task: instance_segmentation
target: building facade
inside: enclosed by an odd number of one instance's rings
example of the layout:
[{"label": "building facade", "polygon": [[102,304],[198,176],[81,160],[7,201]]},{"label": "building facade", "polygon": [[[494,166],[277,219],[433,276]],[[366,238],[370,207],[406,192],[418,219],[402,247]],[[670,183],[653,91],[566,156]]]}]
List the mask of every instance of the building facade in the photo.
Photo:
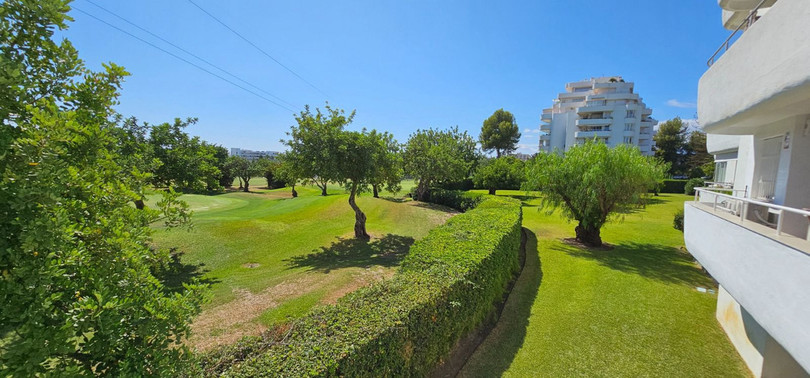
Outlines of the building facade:
[{"label": "building facade", "polygon": [[652,155],[653,126],[658,122],[651,118],[652,110],[645,105],[639,95],[634,92],[634,84],[623,80],[620,76],[594,78],[566,84],[566,92],[562,93],[555,99],[551,108],[543,109],[541,119],[540,152],[565,151],[573,146],[595,138],[611,146],[622,144],[636,145],[644,155]]},{"label": "building facade", "polygon": [[250,161],[254,161],[259,159],[263,157],[274,160],[280,152],[272,151],[258,151],[236,148],[230,148],[230,156],[237,156],[242,157]]},{"label": "building facade", "polygon": [[733,34],[706,63],[710,66],[699,81],[698,114],[707,134],[707,148],[715,157],[716,167],[713,187],[697,189],[695,201],[685,203],[684,239],[688,250],[719,283],[716,318],[754,375],[758,377],[807,377],[810,370],[810,213],[810,65],[810,1],[804,0],[719,0],[724,24]]}]

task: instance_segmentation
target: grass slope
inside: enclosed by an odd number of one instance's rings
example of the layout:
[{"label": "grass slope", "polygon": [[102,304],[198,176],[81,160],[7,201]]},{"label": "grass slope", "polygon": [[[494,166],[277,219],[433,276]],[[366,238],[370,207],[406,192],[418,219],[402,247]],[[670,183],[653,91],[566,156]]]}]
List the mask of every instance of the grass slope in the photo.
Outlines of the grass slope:
[{"label": "grass slope", "polygon": [[243,335],[256,333],[265,327],[303,314],[318,303],[331,302],[347,292],[391,274],[411,244],[451,216],[448,212],[437,208],[391,198],[374,199],[369,195],[360,196],[358,203],[368,217],[367,228],[373,238],[369,243],[354,241],[353,234],[354,214],[346,201],[348,196],[337,188],[324,198],[316,188],[300,187],[298,198],[289,199],[289,189],[265,190],[260,193],[233,192],[214,196],[186,195],[182,197],[194,212],[192,230],[158,230],[154,236],[155,245],[166,248],[177,247],[182,265],[175,280],[179,282],[197,275],[212,284],[212,298],[195,324],[193,344],[203,347],[231,341]]},{"label": "grass slope", "polygon": [[616,248],[609,251],[590,251],[566,244],[561,239],[573,237],[574,224],[567,222],[557,213],[550,215],[538,208],[539,198],[527,197],[521,192],[499,191],[499,194],[519,196],[524,200],[524,226],[531,231],[526,267],[515,287],[497,327],[478,349],[462,371],[461,376],[475,377],[508,376],[546,376],[553,377],[586,376],[625,376],[732,377],[751,376],[714,318],[716,295],[697,292],[696,286],[716,288],[693,262],[692,257],[679,249],[683,245],[682,233],[672,228],[673,213],[690,197],[682,195],[661,195],[643,210],[625,215],[624,222],[609,223],[603,230],[602,238]]}]

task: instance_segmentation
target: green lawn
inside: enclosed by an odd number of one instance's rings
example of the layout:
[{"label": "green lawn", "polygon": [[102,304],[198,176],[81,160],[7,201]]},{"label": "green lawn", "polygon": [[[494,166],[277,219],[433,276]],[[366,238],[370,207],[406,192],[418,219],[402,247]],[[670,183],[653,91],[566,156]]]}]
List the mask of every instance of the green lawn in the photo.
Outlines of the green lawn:
[{"label": "green lawn", "polygon": [[716,295],[698,292],[695,287],[717,288],[693,262],[691,256],[682,251],[683,234],[672,228],[673,215],[690,196],[663,194],[644,209],[625,216],[624,222],[611,223],[603,228],[602,239],[616,247],[609,251],[590,251],[566,244],[561,239],[573,237],[574,224],[567,222],[556,213],[551,215],[539,210],[540,200],[521,192],[499,191],[499,195],[521,196],[524,200],[524,226],[530,230],[526,266],[511,295],[498,325],[474,354],[463,370],[461,376],[493,377],[502,375],[519,377],[530,376],[566,377],[573,376],[635,377],[644,376],[679,377],[744,377],[750,374],[714,318]]},{"label": "green lawn", "polygon": [[323,198],[317,188],[299,187],[299,198],[289,199],[289,189],[260,190],[258,186],[250,186],[261,193],[232,192],[218,195],[182,195],[194,212],[192,231],[158,229],[154,237],[156,246],[165,248],[176,247],[181,254],[176,282],[195,276],[212,283],[211,300],[194,323],[194,334],[190,343],[201,348],[233,341],[244,335],[256,333],[290,317],[300,316],[319,303],[330,303],[351,290],[391,275],[411,244],[436,226],[443,223],[452,213],[438,207],[416,203],[384,193],[377,200],[368,193],[358,198],[358,204],[368,216],[367,227],[372,239],[369,243],[353,240],[354,214],[347,202],[348,196],[339,188],[330,188],[329,195]]}]

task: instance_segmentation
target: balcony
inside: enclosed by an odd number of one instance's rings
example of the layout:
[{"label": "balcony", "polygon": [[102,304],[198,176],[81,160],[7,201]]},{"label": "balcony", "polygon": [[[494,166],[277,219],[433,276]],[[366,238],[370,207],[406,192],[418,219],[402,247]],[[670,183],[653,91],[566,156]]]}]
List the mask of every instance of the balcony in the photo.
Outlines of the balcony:
[{"label": "balcony", "polygon": [[550,139],[550,134],[541,134],[539,137],[540,141],[549,141]]},{"label": "balcony", "polygon": [[709,61],[710,67],[700,79],[698,89],[698,116],[706,132],[712,134],[738,135],[753,134],[762,126],[789,117],[806,113],[810,105],[810,70],[807,65],[810,60],[810,35],[807,31],[807,26],[810,22],[810,8],[805,1],[779,1],[746,30],[730,45],[732,35]]},{"label": "balcony", "polygon": [[611,137],[611,130],[603,130],[601,131],[575,131],[574,135],[576,139],[593,139],[594,137],[599,138]]},{"label": "balcony", "polygon": [[[807,319],[810,308],[810,243],[803,237],[807,229],[809,212],[712,192],[707,189],[698,189],[697,202],[687,202],[684,206],[684,240],[689,251],[699,262],[764,329],[775,340],[806,370],[810,367],[810,323]],[[788,223],[796,222],[805,230],[800,236],[781,231],[780,226],[789,230]],[[760,215],[768,224],[762,223],[753,212],[759,209]]]},{"label": "balcony", "polygon": [[601,105],[594,105],[588,104],[592,102],[585,103],[587,104],[582,107],[578,107],[575,111],[579,114],[597,113],[608,112],[612,112],[615,108],[612,106],[608,106],[602,100]]},{"label": "balcony", "polygon": [[547,112],[549,113],[544,112],[541,116],[541,121],[546,122],[551,122],[552,118],[552,116],[551,112]]},{"label": "balcony", "polygon": [[543,132],[547,132],[547,133],[551,131],[551,125],[549,124],[541,124],[540,127],[540,131]]},{"label": "balcony", "polygon": [[576,120],[575,125],[579,127],[582,126],[602,126],[609,125],[614,121],[610,118],[596,118],[592,119],[580,119]]},{"label": "balcony", "polygon": [[587,94],[586,92],[574,92],[572,93],[566,92],[564,93],[560,93],[558,98],[561,100],[566,99],[574,99],[578,101],[585,101],[585,98]]}]

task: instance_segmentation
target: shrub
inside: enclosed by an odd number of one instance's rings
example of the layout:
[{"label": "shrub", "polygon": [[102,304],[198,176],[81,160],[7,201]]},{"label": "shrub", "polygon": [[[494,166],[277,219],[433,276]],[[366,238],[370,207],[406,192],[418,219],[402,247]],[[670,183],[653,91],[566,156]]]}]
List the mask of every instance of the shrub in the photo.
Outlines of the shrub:
[{"label": "shrub", "polygon": [[673,227],[678,230],[682,232],[684,231],[684,212],[682,208],[675,213],[673,223]]},{"label": "shrub", "polygon": [[701,178],[693,178],[688,180],[685,184],[685,185],[683,193],[689,195],[694,195],[695,193],[695,188],[698,187],[702,187],[705,185],[705,181]]},{"label": "shrub", "polygon": [[685,187],[687,180],[675,179],[666,179],[662,181],[662,185],[660,193],[678,193],[676,194],[684,193]]},{"label": "shrub", "polygon": [[483,194],[477,193],[472,193],[460,191],[439,189],[434,188],[429,191],[427,202],[438,204],[456,209],[463,212],[476,207],[484,198]]},{"label": "shrub", "polygon": [[425,376],[447,355],[456,342],[478,326],[491,315],[496,303],[501,300],[506,286],[519,268],[518,253],[521,230],[521,210],[519,201],[507,198],[486,197],[476,209],[452,218],[444,225],[433,230],[423,239],[413,245],[397,274],[390,279],[356,291],[339,300],[336,305],[317,307],[303,318],[293,323],[280,343],[274,337],[244,339],[238,346],[221,349],[203,357],[205,373],[210,375],[247,376]]}]

